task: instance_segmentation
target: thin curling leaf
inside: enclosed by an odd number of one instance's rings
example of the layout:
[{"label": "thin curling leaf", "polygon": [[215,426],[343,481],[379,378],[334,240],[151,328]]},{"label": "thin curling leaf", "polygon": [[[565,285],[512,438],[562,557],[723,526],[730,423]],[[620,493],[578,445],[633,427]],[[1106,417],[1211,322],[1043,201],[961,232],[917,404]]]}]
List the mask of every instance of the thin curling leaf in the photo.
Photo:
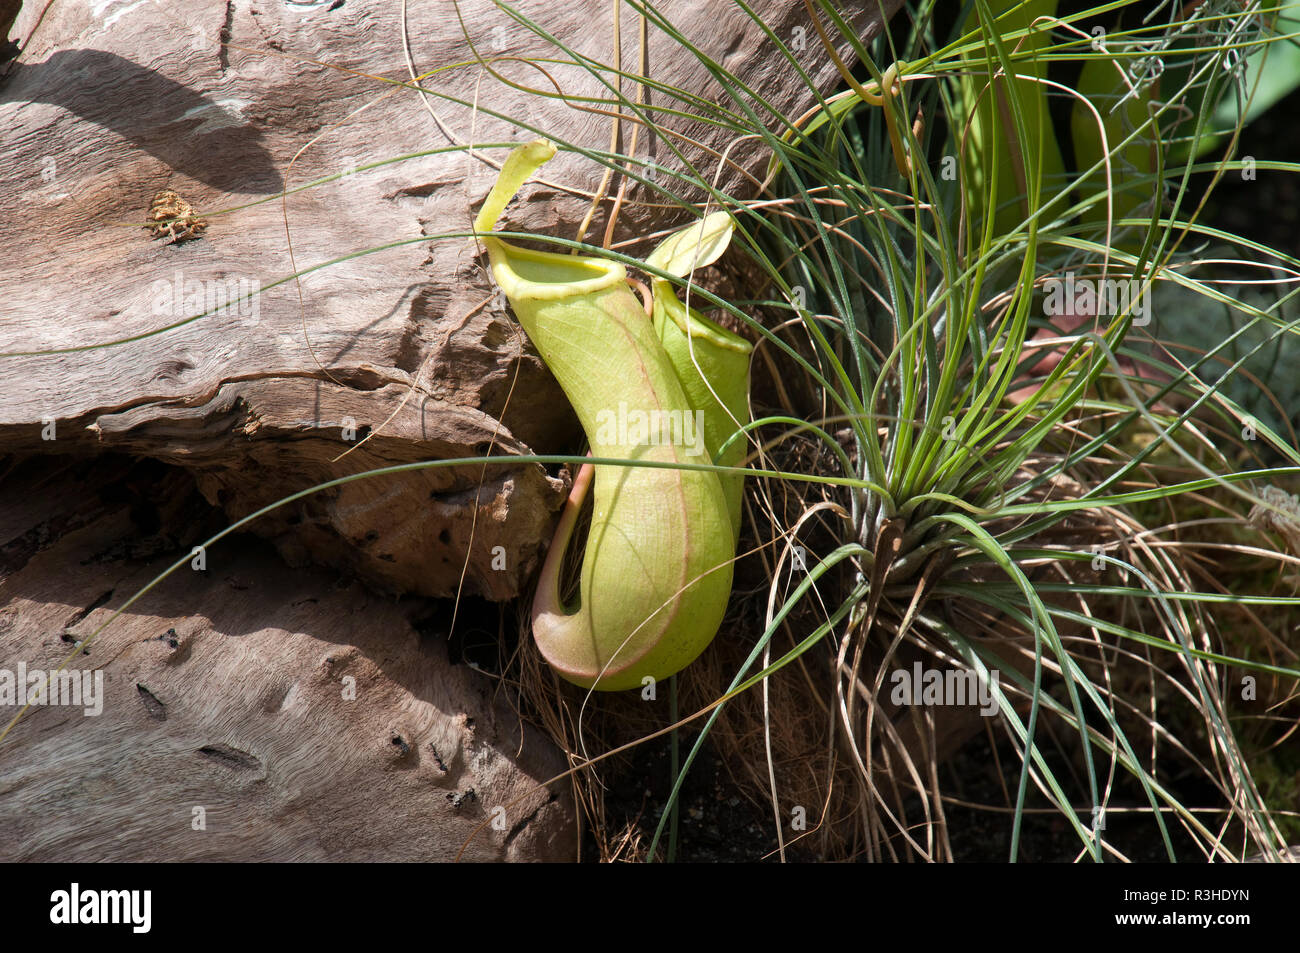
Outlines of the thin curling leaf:
[{"label": "thin curling leaf", "polygon": [[[1076,164],[1081,172],[1104,160],[1109,163],[1113,221],[1145,215],[1156,188],[1150,178],[1157,168],[1156,145],[1149,133],[1139,133],[1124,147],[1119,145],[1148,121],[1147,104],[1155,94],[1155,90],[1129,92],[1121,61],[1109,56],[1087,61],[1076,84],[1078,91],[1088,102],[1075,102],[1071,119]],[[1103,198],[1082,211],[1081,220],[1092,227],[1105,227],[1108,213],[1107,202]],[[1104,162],[1082,185],[1085,195],[1105,195],[1108,191],[1106,166]],[[1141,249],[1143,236],[1137,228],[1116,229],[1124,234],[1114,242],[1114,247],[1135,254]],[[1102,142],[1101,129],[1105,131],[1106,144]]]},{"label": "thin curling leaf", "polygon": [[712,213],[699,221],[675,233],[660,243],[646,260],[647,265],[676,277],[685,277],[695,270],[711,264],[717,260],[727,248],[734,230],[734,223],[728,213],[720,211]]},{"label": "thin curling leaf", "polygon": [[[716,472],[679,469],[678,465],[710,463],[700,421],[643,307],[626,282],[623,266],[605,259],[528,250],[484,234],[493,275],[532,342],[569,399],[585,431],[594,457],[668,464],[665,468],[592,464],[582,468],[549,551],[533,605],[533,635],[542,655],[562,677],[579,685],[607,691],[639,687],[645,678],[664,679],[688,665],[714,637],[724,615],[731,589],[734,540],[727,498]],[[475,225],[488,232],[514,192],[555,150],[540,139],[514,150]],[[588,484],[595,504],[581,569],[579,605],[571,612],[560,596],[560,567]]]}]

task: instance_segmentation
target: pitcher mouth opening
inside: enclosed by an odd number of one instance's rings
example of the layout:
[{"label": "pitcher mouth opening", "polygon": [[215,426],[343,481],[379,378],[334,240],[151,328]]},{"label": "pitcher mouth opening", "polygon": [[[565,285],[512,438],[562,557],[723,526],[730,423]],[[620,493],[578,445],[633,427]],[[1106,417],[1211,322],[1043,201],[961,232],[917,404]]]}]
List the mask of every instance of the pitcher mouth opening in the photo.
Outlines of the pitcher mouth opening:
[{"label": "pitcher mouth opening", "polygon": [[722,327],[705,315],[687,308],[678,298],[671,283],[661,279],[655,279],[654,286],[656,304],[662,308],[663,312],[683,333],[693,338],[707,340],[716,347],[747,355],[753,351],[753,344],[736,334]]},{"label": "pitcher mouth opening", "polygon": [[496,238],[484,236],[483,241],[496,247],[498,254],[491,256],[491,270],[495,281],[508,298],[528,298],[542,300],[554,300],[592,293],[621,284],[626,278],[626,268],[619,262],[523,248]]}]

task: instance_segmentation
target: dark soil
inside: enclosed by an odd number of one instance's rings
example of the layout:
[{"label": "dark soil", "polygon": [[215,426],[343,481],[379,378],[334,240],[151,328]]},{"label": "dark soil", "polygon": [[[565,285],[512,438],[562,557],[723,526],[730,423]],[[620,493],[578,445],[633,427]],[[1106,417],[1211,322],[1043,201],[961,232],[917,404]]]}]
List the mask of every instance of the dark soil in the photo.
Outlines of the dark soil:
[{"label": "dark soil", "polygon": [[[772,859],[777,847],[770,810],[765,813],[737,793],[720,760],[710,746],[705,748],[687,777],[680,800],[675,862],[742,862]],[[644,835],[643,843],[648,848],[672,788],[670,744],[663,738],[643,745],[634,769],[612,778],[604,800],[612,818],[638,820],[637,825]],[[656,860],[665,860],[670,840],[668,824],[656,850]],[[589,833],[583,855],[595,858],[596,846]],[[787,859],[808,859],[798,851],[787,852]],[[681,743],[683,761],[693,740]]]}]

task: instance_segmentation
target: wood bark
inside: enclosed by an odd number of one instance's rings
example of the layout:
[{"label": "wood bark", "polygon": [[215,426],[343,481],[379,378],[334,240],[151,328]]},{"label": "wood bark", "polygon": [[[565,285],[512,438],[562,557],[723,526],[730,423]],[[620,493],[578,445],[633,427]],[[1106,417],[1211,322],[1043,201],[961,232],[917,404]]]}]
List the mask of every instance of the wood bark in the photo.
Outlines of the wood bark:
[{"label": "wood bark", "polygon": [[[190,0],[137,4],[55,4],[0,88],[0,247],[0,353],[41,352],[0,358],[0,448],[35,452],[116,451],[162,460],[195,471],[205,496],[234,519],[316,483],[387,465],[498,454],[577,452],[581,433],[560,391],[491,288],[478,249],[464,234],[493,181],[504,148],[458,151],[461,143],[506,143],[533,137],[526,124],[581,148],[607,149],[612,119],[582,98],[609,96],[596,77],[576,67],[547,67],[551,79],[519,59],[567,56],[486,0],[409,3],[355,0],[343,4],[249,0]],[[254,527],[295,563],[314,561],[343,567],[388,590],[449,597],[459,591],[499,600],[517,596],[538,565],[566,490],[562,475],[533,463],[417,471],[354,482],[257,521]],[[739,6],[674,0],[660,6],[684,35],[792,116],[809,106],[809,93]],[[664,116],[660,134],[642,135],[638,150],[669,174],[688,158],[711,177],[719,155],[731,148],[717,175],[718,187],[744,195],[761,158],[757,141],[734,143],[717,128]],[[590,203],[554,185],[594,192],[604,168],[572,152],[556,159],[503,225],[572,237]],[[612,62],[611,3],[533,3],[518,6],[579,54]],[[659,29],[648,30],[651,77],[711,99],[724,98],[704,66]],[[827,85],[835,75],[798,3],[767,0],[754,6]],[[209,223],[198,239],[169,244],[142,227],[156,191],[173,188]],[[620,236],[661,230],[683,216],[660,203],[623,206]],[[418,73],[434,69],[428,99],[378,78],[405,79],[404,39]],[[634,73],[639,59],[636,17],[623,8],[623,68]],[[504,78],[567,96],[549,98],[515,89],[472,60],[477,51]],[[862,1],[854,12],[865,36],[872,32],[878,4]],[[26,4],[14,33],[27,36],[42,4]],[[197,315],[254,287],[262,292],[216,313]],[[279,193],[358,168],[364,170],[278,198]],[[398,156],[449,150],[364,169]]]},{"label": "wood bark", "polygon": [[548,739],[521,722],[492,681],[448,659],[446,602],[379,597],[360,582],[323,569],[292,569],[264,542],[247,535],[211,552],[202,571],[185,566],[95,635],[116,609],[223,519],[203,501],[190,474],[177,468],[112,455],[92,460],[46,456],[7,466],[0,522],[0,733],[18,712],[17,698],[5,698],[5,679],[24,674],[33,689],[62,664],[80,681],[102,679],[98,704],[49,704],[69,699],[52,688],[0,742],[0,861],[355,860],[474,860],[573,860],[576,842],[567,785],[548,790],[539,783],[563,771],[566,763]]}]

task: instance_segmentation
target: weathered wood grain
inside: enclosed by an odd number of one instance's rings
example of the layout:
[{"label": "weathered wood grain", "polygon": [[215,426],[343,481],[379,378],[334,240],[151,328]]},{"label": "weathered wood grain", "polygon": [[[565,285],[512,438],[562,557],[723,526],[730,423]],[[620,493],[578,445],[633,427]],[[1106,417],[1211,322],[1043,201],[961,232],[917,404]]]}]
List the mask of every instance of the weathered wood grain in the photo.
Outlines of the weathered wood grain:
[{"label": "weathered wood grain", "polygon": [[[565,769],[551,741],[519,722],[489,681],[466,666],[449,664],[446,643],[447,603],[418,598],[389,600],[329,570],[289,568],[267,544],[247,536],[223,541],[208,552],[205,572],[183,568],[117,619],[68,664],[70,670],[103,673],[102,713],[88,716],[84,707],[33,706],[0,744],[0,860],[72,861],[279,860],[451,860],[462,850],[469,860],[567,860],[575,857],[574,815],[563,784],[555,798],[537,783]],[[8,490],[0,499],[0,675],[55,669],[124,602],[222,520],[205,505],[188,473],[111,455],[97,460],[44,457],[3,466]],[[503,826],[470,836],[500,806]],[[17,711],[0,703],[0,732]]]},{"label": "weathered wood grain", "polygon": [[[205,494],[233,518],[314,483],[385,464],[475,456],[495,442],[500,453],[577,451],[581,433],[557,386],[492,292],[474,243],[463,235],[496,174],[491,165],[454,148],[458,143],[509,143],[535,135],[524,124],[586,149],[608,149],[612,119],[580,98],[610,95],[595,77],[574,66],[547,67],[567,100],[513,90],[474,62],[471,45],[509,79],[552,90],[547,78],[518,58],[567,56],[486,0],[411,0],[405,31],[417,71],[443,68],[426,81],[436,122],[416,93],[374,78],[406,78],[400,2],[356,0],[340,5],[273,0],[118,2],[54,5],[0,90],[0,353],[44,352],[0,358],[0,449],[37,452],[116,451],[154,457],[195,470]],[[341,565],[390,590],[447,596],[457,592],[473,521],[476,525],[465,591],[500,600],[518,595],[538,563],[566,488],[560,475],[532,465],[416,472],[305,502],[299,523],[269,519],[254,526],[291,557]],[[658,5],[677,27],[778,109],[795,116],[810,104],[808,91],[738,6],[673,0]],[[716,181],[723,190],[753,192],[742,170],[760,168],[760,142],[731,143],[726,130],[666,117],[660,135],[642,136],[637,151],[669,170],[682,167],[674,146],[711,178],[718,156],[732,147]],[[517,5],[578,53],[612,63],[612,3],[531,1]],[[528,189],[504,225],[573,237],[588,200],[542,183]],[[764,0],[754,4],[814,77],[829,85],[835,75],[797,1]],[[653,26],[647,52],[653,78],[715,101],[725,98],[706,68]],[[200,239],[167,245],[142,227],[154,194],[173,188],[209,222]],[[571,153],[548,165],[546,182],[593,191],[604,169]],[[628,204],[621,215],[622,235],[662,229],[682,217],[679,209]],[[371,163],[439,148],[451,150],[383,165],[278,198],[279,192]],[[622,9],[623,68],[635,71],[639,57],[635,15]],[[856,0],[845,8],[871,34],[879,4]],[[224,312],[197,317],[227,291],[235,298],[262,289]],[[28,4],[17,22],[19,36],[31,29],[41,4]],[[383,434],[336,463],[369,429]],[[73,353],[50,352],[111,342],[125,343]]]}]

